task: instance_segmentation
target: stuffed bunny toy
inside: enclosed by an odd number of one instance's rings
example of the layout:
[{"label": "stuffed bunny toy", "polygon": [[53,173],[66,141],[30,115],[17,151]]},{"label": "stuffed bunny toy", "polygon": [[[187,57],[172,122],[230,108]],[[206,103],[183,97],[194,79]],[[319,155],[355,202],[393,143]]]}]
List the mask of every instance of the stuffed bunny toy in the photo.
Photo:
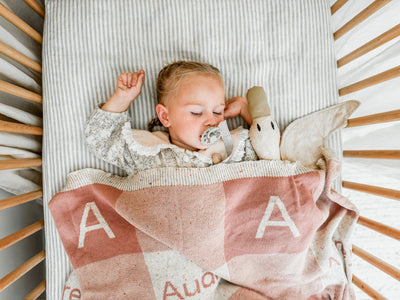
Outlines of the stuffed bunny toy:
[{"label": "stuffed bunny toy", "polygon": [[248,90],[246,98],[248,99],[249,110],[253,120],[249,133],[251,142],[254,149],[260,159],[268,160],[281,160],[298,161],[307,167],[315,168],[319,159],[323,157],[322,153],[326,139],[331,133],[347,124],[347,120],[352,113],[356,110],[360,103],[354,100],[347,101],[310,114],[295,120],[288,125],[282,134],[282,139],[278,126],[271,113],[266,95],[262,87],[254,87]]}]

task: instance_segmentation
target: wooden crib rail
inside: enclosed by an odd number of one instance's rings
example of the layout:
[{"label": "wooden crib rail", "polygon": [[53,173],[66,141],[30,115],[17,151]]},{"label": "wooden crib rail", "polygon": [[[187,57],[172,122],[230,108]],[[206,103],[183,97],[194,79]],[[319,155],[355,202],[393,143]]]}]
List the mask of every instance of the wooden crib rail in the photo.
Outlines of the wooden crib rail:
[{"label": "wooden crib rail", "polygon": [[345,3],[347,3],[348,0],[337,0],[331,7],[331,13],[332,15],[338,11]]},{"label": "wooden crib rail", "polygon": [[389,111],[387,112],[370,115],[365,116],[351,119],[349,119],[346,128],[351,127],[353,127],[383,123],[395,121],[399,121],[400,119],[400,110],[395,110],[393,111]]},{"label": "wooden crib rail", "polygon": [[339,68],[354,60],[386,43],[400,35],[400,24],[382,34],[355,50],[341,58],[337,61],[337,64],[338,68]]},{"label": "wooden crib rail", "polygon": [[46,280],[43,280],[39,285],[34,288],[29,294],[24,297],[24,300],[34,300],[36,299],[45,291],[46,287]]},{"label": "wooden crib rail", "polygon": [[0,119],[0,131],[5,132],[36,135],[42,135],[44,130],[40,127],[12,122],[2,121]]},{"label": "wooden crib rail", "polygon": [[0,211],[5,209],[29,202],[42,197],[43,196],[43,192],[42,190],[38,190],[36,191],[35,191],[19,195],[11,197],[6,199],[0,200]]},{"label": "wooden crib rail", "polygon": [[44,18],[45,14],[44,8],[34,0],[24,0],[24,2],[32,8],[37,14],[43,18]]},{"label": "wooden crib rail", "polygon": [[400,191],[391,189],[374,186],[363,184],[352,182],[346,181],[342,181],[342,186],[345,188],[356,190],[362,192],[371,194],[379,196],[396,200],[400,200]]},{"label": "wooden crib rail", "polygon": [[386,298],[367,284],[358,278],[357,276],[353,275],[352,278],[352,282],[363,291],[374,299],[386,299]]},{"label": "wooden crib rail", "polygon": [[42,73],[42,68],[40,64],[34,61],[18,51],[6,44],[0,41],[0,53],[1,53],[12,59],[29,68],[40,73]]},{"label": "wooden crib rail", "polygon": [[43,219],[41,220],[36,222],[12,234],[5,237],[0,240],[0,251],[1,251],[28,237],[41,230],[44,228],[44,221]]},{"label": "wooden crib rail", "polygon": [[42,97],[41,95],[13,84],[7,82],[2,80],[0,80],[0,91],[5,92],[5,93],[20,97],[24,99],[39,103],[42,103]]},{"label": "wooden crib rail", "polygon": [[378,268],[395,279],[400,281],[400,270],[387,263],[373,255],[353,244],[352,248],[352,252],[356,255],[369,263],[374,266]]},{"label": "wooden crib rail", "polygon": [[23,159],[16,159],[4,160],[0,160],[0,170],[20,169],[25,168],[40,167],[42,164],[42,159],[38,158],[25,158]]},{"label": "wooden crib rail", "polygon": [[0,280],[0,292],[16,281],[25,274],[31,270],[35,267],[45,259],[45,250],[43,250],[28,260],[11,272],[5,276],[1,279]]},{"label": "wooden crib rail", "polygon": [[398,66],[391,69],[370,77],[355,83],[343,88],[339,89],[339,96],[342,96],[358,91],[374,85],[390,80],[400,76],[400,66]]},{"label": "wooden crib rail", "polygon": [[400,159],[400,150],[344,150],[343,153],[343,157],[361,158],[376,159]]},{"label": "wooden crib rail", "polygon": [[359,224],[373,230],[383,234],[387,236],[400,241],[400,230],[397,229],[383,224],[367,218],[360,216],[358,220],[358,224]]},{"label": "wooden crib rail", "polygon": [[41,44],[43,39],[41,35],[35,30],[20,18],[16,15],[4,5],[0,3],[0,15],[6,19],[8,21],[25,33],[30,37],[37,42]]},{"label": "wooden crib rail", "polygon": [[381,8],[390,2],[392,1],[390,0],[375,0],[375,1],[344,25],[334,33],[334,39],[336,40],[352,29],[372,15]]}]

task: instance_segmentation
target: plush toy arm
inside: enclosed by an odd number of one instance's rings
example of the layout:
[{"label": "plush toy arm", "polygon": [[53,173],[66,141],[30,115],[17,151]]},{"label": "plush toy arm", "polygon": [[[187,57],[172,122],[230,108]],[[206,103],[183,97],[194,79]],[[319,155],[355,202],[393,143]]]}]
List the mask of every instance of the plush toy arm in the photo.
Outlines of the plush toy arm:
[{"label": "plush toy arm", "polygon": [[282,160],[299,161],[305,166],[313,168],[316,168],[317,161],[322,157],[321,148],[324,146],[325,140],[330,134],[336,130],[345,126],[350,115],[356,110],[360,103],[354,100],[350,100],[333,106],[317,112],[312,113],[306,116],[293,121],[285,130],[282,135],[282,139],[280,149]]}]

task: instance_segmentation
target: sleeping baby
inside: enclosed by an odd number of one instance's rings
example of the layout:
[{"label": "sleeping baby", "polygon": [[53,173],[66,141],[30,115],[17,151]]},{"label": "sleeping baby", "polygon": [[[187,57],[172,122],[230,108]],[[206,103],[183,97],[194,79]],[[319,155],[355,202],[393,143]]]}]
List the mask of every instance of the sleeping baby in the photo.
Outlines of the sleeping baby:
[{"label": "sleeping baby", "polygon": [[[127,111],[131,103],[140,95],[145,79],[145,74],[143,70],[133,73],[123,73],[118,78],[115,92],[104,105],[94,110],[86,124],[85,133],[88,146],[95,155],[106,161],[124,169],[129,175],[144,170],[159,167],[207,167],[222,161],[226,163],[250,160],[257,160],[257,156],[250,143],[248,130],[241,127],[231,132],[232,142],[232,150],[227,152],[221,140],[212,147],[202,141],[203,133],[211,128],[215,128],[226,119],[240,116],[251,126],[252,120],[246,99],[242,97],[236,97],[225,101],[224,84],[218,69],[208,64],[190,61],[178,61],[164,67],[159,73],[157,81],[157,94],[158,102],[156,106],[157,118],[149,122],[149,131],[132,129],[130,119]],[[155,125],[164,126],[168,131],[158,131],[152,132]]]}]

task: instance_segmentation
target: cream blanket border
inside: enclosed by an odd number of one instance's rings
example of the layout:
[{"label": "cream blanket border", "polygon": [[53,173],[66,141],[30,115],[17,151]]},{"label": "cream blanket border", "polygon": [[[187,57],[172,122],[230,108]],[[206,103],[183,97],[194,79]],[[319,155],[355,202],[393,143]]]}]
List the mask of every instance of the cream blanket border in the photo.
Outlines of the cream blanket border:
[{"label": "cream blanket border", "polygon": [[157,186],[175,186],[180,185],[184,186],[195,185],[207,185],[235,179],[265,176],[272,177],[284,177],[293,176],[306,173],[314,170],[305,167],[298,162],[280,161],[271,161],[261,160],[259,161],[249,161],[232,164],[221,164],[205,168],[177,168],[171,167],[145,170],[133,175],[126,177],[121,177],[96,169],[84,169],[71,173],[68,177],[66,185],[62,191],[65,192],[95,183],[106,184],[125,191],[130,191]]}]

